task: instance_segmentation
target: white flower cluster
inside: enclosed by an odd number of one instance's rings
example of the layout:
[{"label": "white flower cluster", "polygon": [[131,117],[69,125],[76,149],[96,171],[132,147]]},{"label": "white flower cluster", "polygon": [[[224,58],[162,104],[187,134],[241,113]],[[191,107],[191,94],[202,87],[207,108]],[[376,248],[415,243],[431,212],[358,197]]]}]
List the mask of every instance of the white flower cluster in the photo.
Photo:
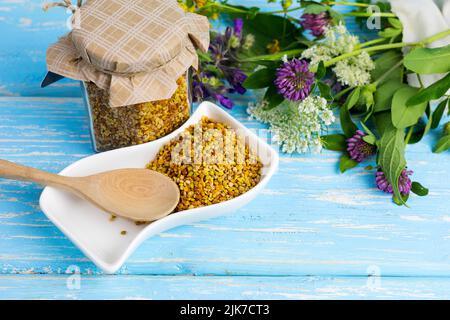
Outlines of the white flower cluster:
[{"label": "white flower cluster", "polygon": [[[353,52],[359,44],[359,38],[350,34],[344,25],[340,24],[326,29],[324,41],[319,44],[313,46],[303,52],[302,58],[309,59],[312,66],[318,65],[321,61],[325,62],[340,55]],[[371,80],[370,73],[375,67],[370,55],[364,51],[358,55],[337,62],[333,70],[336,75],[338,80],[341,84],[351,86],[359,86],[369,84]]]},{"label": "white flower cluster", "polygon": [[245,50],[249,50],[254,46],[255,40],[256,40],[254,35],[252,34],[247,34],[244,40],[242,47]]},{"label": "white flower cluster", "polygon": [[310,150],[314,152],[320,152],[322,148],[321,139],[321,134],[325,131],[327,126],[331,125],[335,120],[332,110],[329,109],[327,102],[324,98],[315,96],[310,96],[298,104],[299,103],[286,102],[282,105],[271,110],[264,110],[268,103],[264,102],[257,104],[250,104],[248,110],[249,115],[257,120],[270,125],[270,130],[273,134],[273,140],[282,147],[282,152],[291,153],[295,152],[304,153]]}]

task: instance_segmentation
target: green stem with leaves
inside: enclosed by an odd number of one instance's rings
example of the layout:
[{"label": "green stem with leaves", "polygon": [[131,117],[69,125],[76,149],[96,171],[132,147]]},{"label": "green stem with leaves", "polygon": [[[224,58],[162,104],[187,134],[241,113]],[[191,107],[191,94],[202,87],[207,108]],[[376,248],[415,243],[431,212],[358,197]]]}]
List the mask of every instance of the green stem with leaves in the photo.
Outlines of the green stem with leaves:
[{"label": "green stem with leaves", "polygon": [[[237,8],[236,7],[225,4],[214,2],[213,2],[197,10],[197,13],[201,13],[206,11],[209,9],[214,8],[224,12],[230,12],[244,14],[249,14],[250,12],[249,10]],[[267,15],[278,14],[285,14],[303,9],[300,7],[295,7],[297,8],[285,9],[281,10],[264,12],[264,11],[257,12],[257,14],[263,14]]]},{"label": "green stem with leaves", "polygon": [[349,13],[344,13],[343,16],[352,17],[380,17],[391,18],[395,18],[397,17],[396,15],[392,13],[380,12],[367,13],[361,12],[351,12]]},{"label": "green stem with leaves", "polygon": [[367,8],[371,6],[370,4],[359,3],[355,2],[341,1],[326,1],[325,4],[330,5],[339,5],[348,6],[361,7],[365,7]]},{"label": "green stem with leaves", "polygon": [[338,101],[347,93],[353,90],[354,89],[356,88],[354,87],[348,87],[344,89],[335,95],[334,100],[334,101]]},{"label": "green stem with leaves", "polygon": [[[340,61],[356,56],[360,54],[364,51],[369,52],[374,52],[393,49],[408,47],[408,46],[413,47],[423,47],[445,37],[450,36],[450,29],[427,38],[421,41],[413,43],[406,43],[404,42],[388,44],[379,45],[362,49],[358,49],[353,51],[349,53],[344,54],[324,62],[324,67],[329,67],[335,64]],[[317,66],[310,69],[314,72],[317,71]]]},{"label": "green stem with leaves", "polygon": [[248,62],[252,62],[264,60],[262,61],[278,61],[286,55],[289,59],[289,57],[294,57],[300,54],[305,50],[303,49],[294,49],[292,50],[282,51],[275,54],[270,54],[264,55],[254,56],[250,58],[242,59],[238,62],[244,62],[242,63]]},{"label": "green stem with leaves", "polygon": [[370,46],[384,42],[388,41],[387,40],[386,38],[376,38],[378,39],[371,40],[360,44],[355,47],[358,48],[358,49]]}]

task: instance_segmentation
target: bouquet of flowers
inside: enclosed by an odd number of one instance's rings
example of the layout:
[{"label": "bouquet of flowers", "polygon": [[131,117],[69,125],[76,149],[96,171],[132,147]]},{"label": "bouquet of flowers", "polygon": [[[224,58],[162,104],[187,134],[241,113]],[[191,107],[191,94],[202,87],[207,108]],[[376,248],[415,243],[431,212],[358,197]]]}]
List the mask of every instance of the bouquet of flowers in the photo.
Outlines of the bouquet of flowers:
[{"label": "bouquet of flowers", "polygon": [[[376,157],[376,167],[367,166],[367,170],[374,170],[374,181],[380,190],[393,194],[394,203],[404,206],[411,192],[421,196],[428,195],[428,190],[418,182],[412,182],[413,171],[407,165],[405,154],[407,145],[419,142],[429,132],[439,127],[441,120],[448,111],[450,80],[450,29],[446,28],[420,40],[404,42],[405,25],[387,2],[371,4],[369,0],[359,0],[354,2],[336,1],[280,1],[280,10],[265,13],[256,7],[233,6],[221,1],[207,0],[179,0],[186,9],[216,19],[221,15],[231,23],[224,33],[212,32],[209,53],[201,56],[201,70],[194,76],[195,84],[194,95],[197,100],[210,98],[230,109],[234,106],[229,94],[244,94],[249,88],[264,92],[259,100],[249,106],[248,113],[256,119],[268,124],[283,152],[290,153],[318,152],[323,148],[341,152],[340,169],[342,173],[355,167],[370,157]],[[366,41],[348,31],[345,24],[345,16],[355,17],[371,40]],[[450,123],[446,123],[441,137],[433,152],[442,152],[450,148]],[[338,117],[343,131],[339,134],[327,134],[327,129],[334,121]],[[373,24],[380,24],[378,32],[367,30],[363,23],[374,18]],[[343,14],[335,9],[342,5],[351,6],[355,10]],[[435,81],[424,80],[434,74]],[[436,42],[445,44],[436,47]]]}]

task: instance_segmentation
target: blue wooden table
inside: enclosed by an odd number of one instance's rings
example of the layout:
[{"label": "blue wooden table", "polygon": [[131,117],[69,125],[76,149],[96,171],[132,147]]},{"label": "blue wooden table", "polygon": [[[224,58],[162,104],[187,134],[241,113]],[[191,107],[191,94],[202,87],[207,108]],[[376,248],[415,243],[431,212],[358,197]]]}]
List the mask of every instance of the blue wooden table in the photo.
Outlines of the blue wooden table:
[{"label": "blue wooden table", "polygon": [[[338,154],[324,151],[321,155],[281,156],[280,169],[266,190],[255,201],[231,215],[192,225],[183,226],[150,239],[139,248],[117,275],[105,276],[39,211],[38,200],[42,187],[28,183],[0,180],[0,298],[75,299],[95,298],[100,299],[182,299],[283,299],[450,298],[450,184],[449,154],[434,155],[430,150],[442,131],[436,130],[421,143],[408,147],[407,159],[416,179],[431,189],[427,198],[411,197],[409,209],[392,204],[389,196],[379,192],[374,185],[374,173],[361,167],[341,176],[337,169]],[[40,0],[0,0],[0,31],[2,44],[0,48],[0,157],[53,172],[57,172],[78,159],[93,154],[86,115],[77,82],[65,81],[46,89],[40,89],[39,84],[45,73],[45,52],[47,45],[66,32],[64,12],[59,10],[42,13]],[[246,116],[246,104],[254,99],[250,93],[241,100],[231,114],[251,128],[265,128]],[[265,4],[265,0],[253,0],[244,4]],[[78,270],[81,275],[70,275]]]}]

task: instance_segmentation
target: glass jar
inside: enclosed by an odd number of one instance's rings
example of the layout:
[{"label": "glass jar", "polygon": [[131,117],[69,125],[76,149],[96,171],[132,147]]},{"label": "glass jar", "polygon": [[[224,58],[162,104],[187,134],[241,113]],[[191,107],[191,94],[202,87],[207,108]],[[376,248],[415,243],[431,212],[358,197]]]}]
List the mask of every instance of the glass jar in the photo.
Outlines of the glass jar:
[{"label": "glass jar", "polygon": [[109,106],[109,95],[107,91],[101,89],[91,82],[81,82],[83,97],[89,113],[91,133],[94,148],[96,152],[101,152],[124,147],[150,142],[172,133],[187,121],[191,112],[191,79],[188,72],[185,76],[180,77],[177,82],[178,86],[176,91],[170,99],[136,104],[128,106],[116,107]]},{"label": "glass jar", "polygon": [[207,17],[182,10],[177,0],[97,0],[93,1],[79,1],[76,6],[70,6],[70,1],[65,1],[61,6],[69,6],[73,13],[72,22],[72,30],[47,49],[46,58],[48,72],[42,84],[46,86],[65,77],[81,81],[84,98],[89,111],[94,148],[99,152],[149,142],[169,134],[178,128],[189,118],[191,103],[189,69],[198,67],[198,52],[207,52],[210,40],[209,23]]}]

